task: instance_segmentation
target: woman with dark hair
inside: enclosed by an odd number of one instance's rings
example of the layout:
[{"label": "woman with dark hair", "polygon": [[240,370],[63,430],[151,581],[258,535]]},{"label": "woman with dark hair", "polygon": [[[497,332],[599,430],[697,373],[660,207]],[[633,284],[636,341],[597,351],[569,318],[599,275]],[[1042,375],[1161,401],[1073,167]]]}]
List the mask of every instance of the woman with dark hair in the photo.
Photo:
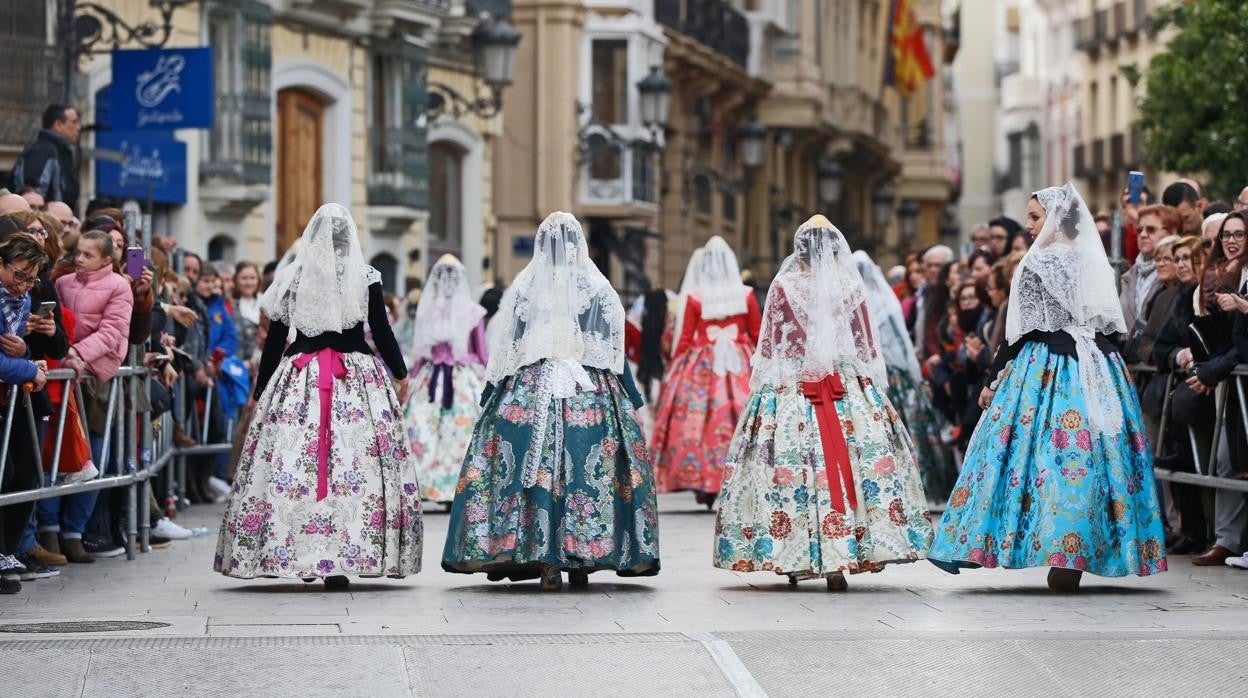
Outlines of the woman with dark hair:
[{"label": "woman with dark hair", "polygon": [[966,265],[970,279],[974,282],[979,282],[986,278],[991,269],[992,265],[997,261],[998,256],[987,250],[981,249],[976,249],[967,258]]},{"label": "woman with dark hair", "polygon": [[1038,191],[1028,204],[1028,227],[1037,238],[1016,270],[1006,334],[1009,344],[996,354],[991,382],[978,399],[985,413],[972,435],[962,470],[927,557],[950,573],[977,567],[1050,567],[1048,586],[1055,591],[1077,591],[1083,571],[1103,576],[1148,575],[1167,570],[1152,464],[1136,394],[1114,340],[1126,330],[1113,276],[1092,216],[1072,184]]}]

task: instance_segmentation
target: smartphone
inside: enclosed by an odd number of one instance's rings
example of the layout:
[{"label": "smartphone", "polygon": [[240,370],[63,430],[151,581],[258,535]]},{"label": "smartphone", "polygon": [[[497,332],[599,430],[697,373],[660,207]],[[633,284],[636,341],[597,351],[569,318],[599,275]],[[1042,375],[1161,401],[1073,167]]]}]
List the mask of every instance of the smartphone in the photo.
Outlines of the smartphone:
[{"label": "smartphone", "polygon": [[1133,204],[1137,204],[1141,203],[1141,195],[1144,182],[1144,173],[1139,171],[1130,171],[1128,177],[1128,203]]},{"label": "smartphone", "polygon": [[45,301],[40,304],[36,314],[47,317],[51,317],[53,314],[57,305],[55,301]]},{"label": "smartphone", "polygon": [[126,253],[126,271],[128,276],[135,280],[139,279],[146,263],[146,257],[145,250],[141,247],[128,247]]}]

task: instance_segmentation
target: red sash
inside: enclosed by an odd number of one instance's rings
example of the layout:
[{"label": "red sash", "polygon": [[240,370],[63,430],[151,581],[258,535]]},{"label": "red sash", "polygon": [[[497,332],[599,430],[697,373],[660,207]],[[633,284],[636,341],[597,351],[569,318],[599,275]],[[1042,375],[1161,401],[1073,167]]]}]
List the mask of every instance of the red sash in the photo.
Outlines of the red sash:
[{"label": "red sash", "polygon": [[346,377],[346,369],[340,353],[332,348],[325,348],[313,353],[305,353],[294,359],[293,363],[296,368],[302,370],[315,358],[319,367],[318,382],[320,408],[317,447],[318,468],[317,501],[323,500],[328,495],[328,461],[332,437],[332,424],[331,411],[334,380]]},{"label": "red sash", "polygon": [[844,398],[845,389],[838,373],[833,373],[816,382],[801,382],[803,395],[812,403],[820,431],[828,484],[831,495],[832,505],[839,513],[845,514],[844,500],[848,497],[850,508],[856,508],[857,500],[847,444],[834,403]]}]

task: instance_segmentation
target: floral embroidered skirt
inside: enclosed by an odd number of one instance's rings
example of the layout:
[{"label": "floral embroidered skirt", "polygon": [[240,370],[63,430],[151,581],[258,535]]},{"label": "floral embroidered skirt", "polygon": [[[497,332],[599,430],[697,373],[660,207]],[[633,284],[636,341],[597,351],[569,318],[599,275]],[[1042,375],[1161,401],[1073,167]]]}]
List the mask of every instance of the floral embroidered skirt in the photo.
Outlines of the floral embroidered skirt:
[{"label": "floral embroidered skirt", "polygon": [[404,576],[421,571],[422,519],[415,465],[404,430],[401,407],[385,371],[371,355],[344,352],[345,378],[334,379],[330,412],[332,437],[327,464],[327,496],[318,502],[318,436],[320,421],[319,363],[315,360],[298,369],[292,356],[284,358],[256,406],[252,423],[244,443],[233,488],[227,503],[214,562],[215,571],[239,578],[268,577],[307,578],[335,575]]},{"label": "floral embroidered skirt", "polygon": [[714,566],[737,571],[771,571],[800,578],[822,577],[841,571],[879,571],[886,563],[907,562],[923,558],[933,536],[930,518],[908,435],[886,396],[868,381],[844,375],[845,397],[834,404],[849,452],[857,505],[851,508],[842,496],[843,514],[833,506],[819,424],[812,404],[792,386],[769,386],[752,394],[728,452],[713,554]]},{"label": "floral embroidered skirt", "polygon": [[751,349],[746,343],[738,342],[732,345],[740,352],[742,371],[718,376],[713,369],[714,346],[709,343],[694,347],[674,359],[665,377],[659,400],[651,444],[659,490],[665,492],[690,490],[696,492],[719,493],[723,478],[723,461],[749,394]]},{"label": "floral embroidered skirt", "polygon": [[[478,403],[485,385],[483,365],[477,364],[459,364],[452,368],[452,405],[444,408],[442,397],[444,369],[426,361],[415,374],[405,411],[406,428],[415,460],[423,499],[431,501],[448,503],[453,500],[460,471],[473,431],[474,425],[481,411]],[[430,398],[430,387],[437,380],[434,398]]]},{"label": "floral embroidered skirt", "polygon": [[1020,568],[1046,566],[1084,570],[1100,576],[1150,575],[1168,569],[1152,464],[1136,394],[1120,356],[1108,356],[1117,396],[1125,422],[1119,435],[1093,435],[1088,428],[1076,358],[1052,353],[1044,343],[1029,342],[1010,364],[1000,386],[971,439],[960,476],[938,528],[929,558],[942,569],[955,573],[962,567]]},{"label": "floral embroidered skirt", "polygon": [[[529,365],[500,383],[486,402],[464,462],[452,508],[442,565],[446,571],[464,573],[485,572],[491,580],[538,578],[542,565],[553,565],[565,570],[614,570],[621,576],[649,576],[659,572],[658,519],[651,462],[633,408],[618,377],[604,370],[587,368],[596,390],[579,390],[573,397],[535,404],[544,371],[541,362]],[[536,410],[547,410],[545,448],[540,452],[533,486],[525,487],[526,458],[535,435]]]},{"label": "floral embroidered skirt", "polygon": [[933,503],[945,502],[958,476],[958,472],[952,448],[941,443],[940,434],[942,420],[933,407],[925,384],[916,383],[906,370],[889,366],[887,370],[888,383],[887,392],[891,404],[901,412],[903,422],[911,437],[924,491]]}]

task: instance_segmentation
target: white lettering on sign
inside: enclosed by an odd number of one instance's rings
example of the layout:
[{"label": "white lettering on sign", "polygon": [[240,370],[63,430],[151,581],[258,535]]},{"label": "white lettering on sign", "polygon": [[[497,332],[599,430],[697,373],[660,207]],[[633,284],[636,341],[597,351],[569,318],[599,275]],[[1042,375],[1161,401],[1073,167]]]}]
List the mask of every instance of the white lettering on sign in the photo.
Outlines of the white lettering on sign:
[{"label": "white lettering on sign", "polygon": [[125,154],[125,161],[120,165],[119,185],[123,187],[144,185],[164,181],[168,175],[159,150],[154,147],[146,154],[140,145],[124,143],[122,149]]}]

